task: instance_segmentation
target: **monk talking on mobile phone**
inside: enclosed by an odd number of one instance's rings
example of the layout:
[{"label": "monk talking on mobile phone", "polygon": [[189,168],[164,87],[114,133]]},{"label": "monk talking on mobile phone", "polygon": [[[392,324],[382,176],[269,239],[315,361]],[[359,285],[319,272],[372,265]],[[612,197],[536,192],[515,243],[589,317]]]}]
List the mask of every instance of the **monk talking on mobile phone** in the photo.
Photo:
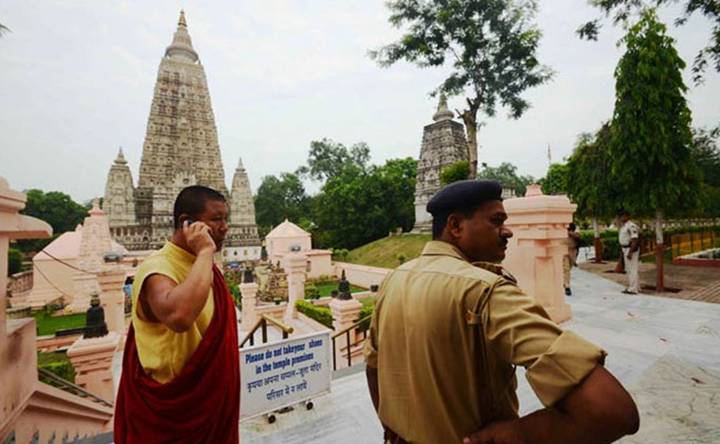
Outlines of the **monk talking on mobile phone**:
[{"label": "monk talking on mobile phone", "polygon": [[228,228],[228,210],[224,196],[211,188],[192,186],[182,190],[175,201],[173,215],[174,231],[170,240],[158,251],[146,259],[138,269],[132,291],[132,321],[125,346],[121,380],[116,402],[114,435],[115,443],[239,443],[240,372],[235,308],[221,272],[213,262],[213,255],[220,250]]}]

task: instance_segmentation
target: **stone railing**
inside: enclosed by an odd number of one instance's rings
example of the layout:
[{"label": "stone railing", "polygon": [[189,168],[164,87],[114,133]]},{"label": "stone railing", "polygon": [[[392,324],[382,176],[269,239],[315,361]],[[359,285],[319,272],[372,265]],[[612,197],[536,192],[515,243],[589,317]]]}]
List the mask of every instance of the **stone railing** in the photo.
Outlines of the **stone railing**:
[{"label": "stone railing", "polygon": [[112,426],[113,408],[107,404],[98,403],[64,391],[60,389],[41,382],[37,382],[35,389],[11,431],[16,442],[70,442],[82,438],[90,438],[111,430]]},{"label": "stone railing", "polygon": [[81,337],[81,334],[73,334],[75,335],[59,336],[52,335],[37,337],[36,342],[37,351],[42,352],[54,352],[60,350],[66,350],[76,341]]},{"label": "stone railing", "polygon": [[344,269],[347,280],[354,285],[368,289],[374,285],[380,285],[387,275],[392,271],[391,269],[376,267],[340,262],[335,262],[335,272],[339,277]]},{"label": "stone railing", "polygon": [[31,290],[33,286],[33,271],[31,270],[13,274],[9,276],[9,280],[7,288],[8,292],[11,296],[16,295],[27,292]]}]

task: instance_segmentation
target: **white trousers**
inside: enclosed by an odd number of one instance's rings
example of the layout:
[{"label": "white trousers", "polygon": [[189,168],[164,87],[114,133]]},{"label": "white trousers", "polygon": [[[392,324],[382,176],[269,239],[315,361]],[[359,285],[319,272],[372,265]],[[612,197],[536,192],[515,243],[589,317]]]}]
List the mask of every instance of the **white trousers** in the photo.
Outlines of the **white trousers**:
[{"label": "white trousers", "polygon": [[630,249],[628,248],[622,248],[624,258],[625,268],[628,278],[628,291],[639,293],[640,289],[639,282],[639,251],[635,251],[631,256],[631,260],[626,257]]}]

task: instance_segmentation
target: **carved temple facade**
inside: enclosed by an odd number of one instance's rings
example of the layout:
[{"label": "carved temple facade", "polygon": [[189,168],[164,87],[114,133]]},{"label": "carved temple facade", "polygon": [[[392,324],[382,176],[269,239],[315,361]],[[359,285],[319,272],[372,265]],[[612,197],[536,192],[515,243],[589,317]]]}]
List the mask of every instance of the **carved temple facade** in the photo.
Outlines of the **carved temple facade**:
[{"label": "carved temple facade", "polygon": [[204,69],[192,44],[184,14],[181,12],[177,30],[160,63],[148,120],[137,186],[133,182],[132,174],[121,149],[109,172],[105,192],[103,207],[108,216],[111,233],[115,240],[130,250],[158,249],[171,236],[173,229],[172,217],[174,200],[181,189],[191,185],[203,185],[217,190],[226,196],[230,209],[230,223],[224,254],[227,260],[251,260],[260,258],[260,244],[255,218],[255,210],[247,174],[241,161],[235,171],[231,191],[227,189],[213,112]]},{"label": "carved temple facade", "polygon": [[453,119],[453,113],[448,108],[445,96],[441,96],[437,111],[433,116],[434,122],[424,127],[420,155],[417,166],[417,177],[415,195],[415,224],[412,231],[418,233],[430,233],[432,228],[432,217],[426,210],[426,206],[431,197],[441,188],[440,175],[444,168],[458,161],[468,160],[468,149],[463,125]]}]

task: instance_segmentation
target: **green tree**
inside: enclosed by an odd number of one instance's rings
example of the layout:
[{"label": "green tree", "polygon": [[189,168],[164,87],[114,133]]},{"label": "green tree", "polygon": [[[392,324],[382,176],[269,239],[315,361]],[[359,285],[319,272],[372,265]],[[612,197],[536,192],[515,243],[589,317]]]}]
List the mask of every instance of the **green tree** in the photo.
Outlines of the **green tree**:
[{"label": "green tree", "polygon": [[[709,43],[696,54],[692,70],[694,75],[693,79],[696,84],[702,83],[709,59],[716,71],[720,73],[720,2],[716,0],[684,0],[684,10],[682,15],[674,21],[677,26],[684,25],[693,14],[699,13],[705,16],[714,23],[710,38]],[[642,15],[647,3],[640,0],[590,0],[591,4],[597,7],[608,16],[612,17],[613,24],[620,24],[627,25],[630,19],[638,13]],[[581,38],[596,40],[598,36],[600,27],[600,19],[596,19],[582,25],[577,31]],[[660,6],[677,3],[677,0],[652,0],[649,2],[656,6]]]},{"label": "green tree", "polygon": [[567,163],[567,187],[568,195],[578,207],[576,213],[579,217],[591,217],[594,234],[595,262],[602,262],[602,248],[598,220],[611,218],[621,204],[618,199],[616,187],[610,178],[610,155],[609,148],[611,133],[609,123],[605,123],[595,134],[582,134],[579,138],[574,150]]},{"label": "green tree", "polygon": [[540,181],[543,193],[548,195],[567,194],[567,181],[568,169],[567,164],[554,163],[550,165],[545,177]]},{"label": "green tree", "polygon": [[37,189],[32,189],[26,192],[26,206],[22,213],[31,216],[44,220],[51,225],[55,233],[62,233],[74,230],[77,225],[82,223],[87,214],[87,210],[80,204],[76,202],[68,195],[58,191],[44,192]]},{"label": "green tree", "polygon": [[416,170],[416,162],[412,158],[388,160],[383,166],[372,166],[366,170],[350,163],[336,176],[329,179],[318,196],[314,214],[318,229],[314,238],[321,247],[344,248],[353,248],[386,236],[389,231],[397,227],[409,230],[414,223],[414,209],[413,205]]},{"label": "green tree", "polygon": [[310,177],[316,180],[320,180],[325,181],[340,174],[343,169],[346,165],[351,164],[363,169],[366,167],[370,157],[370,151],[368,146],[365,142],[360,142],[353,145],[348,149],[345,145],[324,137],[321,141],[311,141],[308,159],[308,166],[299,168],[299,173],[308,173]]},{"label": "green tree", "polygon": [[431,94],[444,93],[449,96],[465,95],[466,107],[459,114],[465,124],[468,142],[469,178],[477,176],[477,149],[478,111],[490,117],[495,115],[498,104],[507,107],[511,118],[519,118],[529,106],[529,102],[521,96],[526,89],[543,84],[552,77],[550,69],[540,64],[535,54],[542,33],[532,22],[537,9],[536,0],[390,0],[387,5],[391,12],[389,20],[394,27],[407,28],[400,40],[369,53],[381,66],[389,66],[403,59],[422,67],[452,67],[451,73]]},{"label": "green tree", "polygon": [[483,164],[483,168],[479,173],[477,179],[496,180],[506,187],[512,188],[517,196],[524,196],[526,191],[527,186],[535,182],[535,179],[530,175],[522,176],[518,175],[517,171],[517,167],[507,162],[503,162],[497,167],[493,167]]},{"label": "green tree", "polygon": [[697,198],[700,188],[699,174],[692,157],[691,114],[684,95],[687,89],[681,76],[685,65],[674,47],[674,40],[666,34],[666,27],[658,21],[655,10],[646,10],[639,21],[631,27],[622,41],[627,47],[616,69],[616,99],[612,125],[612,136],[610,145],[611,173],[618,186],[622,204],[637,216],[655,216],[657,250],[657,291],[663,291],[662,254],[663,239],[662,224],[666,213],[676,213],[698,205]]},{"label": "green tree", "polygon": [[21,251],[15,248],[9,248],[8,253],[8,273],[7,271],[8,276],[17,273],[21,270],[23,257]]},{"label": "green tree", "polygon": [[278,225],[286,218],[298,223],[303,217],[307,217],[308,211],[308,197],[302,182],[296,173],[283,173],[278,177],[270,175],[263,177],[254,200],[256,213],[256,221],[259,226],[267,228]]},{"label": "green tree", "polygon": [[714,218],[720,216],[720,149],[717,142],[720,132],[720,128],[710,131],[703,129],[694,129],[693,134],[692,155],[703,177],[703,192],[701,193],[702,205],[702,216]]},{"label": "green tree", "polygon": [[442,170],[440,174],[440,182],[441,186],[444,186],[454,182],[467,179],[469,174],[469,162],[462,160],[449,165]]}]

